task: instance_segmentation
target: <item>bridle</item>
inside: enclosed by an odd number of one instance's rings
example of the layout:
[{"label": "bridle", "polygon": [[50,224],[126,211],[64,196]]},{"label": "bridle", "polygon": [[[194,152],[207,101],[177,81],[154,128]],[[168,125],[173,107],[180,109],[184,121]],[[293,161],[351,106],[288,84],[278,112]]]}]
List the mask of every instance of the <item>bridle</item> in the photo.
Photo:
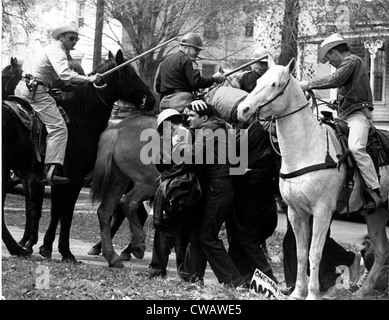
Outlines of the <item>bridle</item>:
[{"label": "bridle", "polygon": [[[99,86],[94,83],[93,85],[97,90],[97,95],[100,100],[106,106],[110,108],[110,107],[104,100],[101,96],[100,94],[100,90],[106,88],[107,86],[107,84],[105,83],[101,86]],[[147,95],[143,95],[142,102],[139,106],[139,109],[144,110],[146,106],[145,105],[145,104],[147,100]],[[121,70],[118,70],[119,86],[120,88],[122,75]],[[135,85],[135,90],[142,95],[142,94]]]},{"label": "bridle", "polygon": [[306,108],[309,104],[309,102],[308,102],[301,107],[286,114],[278,117],[273,116],[269,119],[267,119],[259,118],[258,114],[259,110],[274,101],[279,97],[284,94],[284,93],[290,82],[291,78],[289,75],[289,78],[282,90],[271,99],[258,107],[256,112],[257,116],[256,115],[257,120],[262,121],[270,122],[269,131],[269,137],[273,150],[281,157],[281,153],[277,150],[276,146],[275,146],[272,138],[273,124],[275,120],[287,117],[288,116],[298,112]]},{"label": "bridle", "polygon": [[[276,94],[273,98],[258,107],[256,112],[258,115],[258,112],[260,109],[273,102],[279,97],[284,94],[284,93],[290,82],[291,78],[290,76],[289,78],[282,90]],[[258,117],[260,116],[256,116],[257,119],[261,121],[272,121],[283,118],[298,112],[300,111],[309,105],[309,102],[308,102],[296,110],[291,111],[291,112],[284,115],[278,117],[272,116],[271,119],[264,119]]]}]

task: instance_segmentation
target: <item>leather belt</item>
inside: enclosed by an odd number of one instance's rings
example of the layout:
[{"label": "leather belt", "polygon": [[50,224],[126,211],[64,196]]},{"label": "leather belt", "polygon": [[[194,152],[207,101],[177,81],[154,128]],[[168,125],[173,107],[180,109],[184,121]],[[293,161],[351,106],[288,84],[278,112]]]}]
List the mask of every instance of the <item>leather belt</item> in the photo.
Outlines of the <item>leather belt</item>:
[{"label": "leather belt", "polygon": [[21,78],[24,80],[26,80],[31,81],[29,80],[34,79],[38,85],[43,85],[41,86],[50,87],[41,81],[37,80],[33,77],[29,77],[25,76]]}]

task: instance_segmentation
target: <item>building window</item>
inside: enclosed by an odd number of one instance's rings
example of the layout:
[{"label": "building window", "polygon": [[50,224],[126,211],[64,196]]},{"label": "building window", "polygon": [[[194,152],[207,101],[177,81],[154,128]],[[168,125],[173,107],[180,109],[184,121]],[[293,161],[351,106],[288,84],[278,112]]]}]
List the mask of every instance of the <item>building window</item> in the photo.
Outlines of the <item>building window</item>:
[{"label": "building window", "polygon": [[245,37],[253,37],[254,31],[254,24],[252,20],[247,20],[245,24]]},{"label": "building window", "polygon": [[78,4],[78,27],[82,27],[84,26],[85,8],[85,0],[83,1],[79,1]]},{"label": "building window", "polygon": [[[384,103],[385,92],[385,88],[386,64],[385,53],[386,55],[385,49],[386,45],[385,44],[377,50],[374,61],[374,89],[373,87],[374,102]],[[367,62],[369,77],[371,72],[371,63],[370,54],[367,49],[366,56],[368,61]]]}]

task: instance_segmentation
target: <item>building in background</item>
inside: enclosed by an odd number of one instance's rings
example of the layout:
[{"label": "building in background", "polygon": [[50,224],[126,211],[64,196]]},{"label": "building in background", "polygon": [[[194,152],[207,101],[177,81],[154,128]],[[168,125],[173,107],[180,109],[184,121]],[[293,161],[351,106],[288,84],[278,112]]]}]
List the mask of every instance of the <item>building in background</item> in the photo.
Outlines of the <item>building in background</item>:
[{"label": "building in background", "polygon": [[[368,69],[371,81],[370,82],[374,98],[374,123],[377,128],[389,130],[389,79],[387,75],[389,71],[389,24],[387,19],[381,21],[374,17],[368,20],[368,15],[364,16],[355,14],[355,0],[344,1],[338,0],[331,1],[320,1],[321,7],[316,6],[318,1],[300,1],[298,41],[298,62],[297,79],[309,79],[328,75],[335,70],[329,63],[321,64],[318,60],[318,52],[321,42],[334,32],[340,33],[349,43],[351,52],[363,58]],[[277,57],[280,53],[281,43],[280,29],[276,27],[277,23],[273,20],[278,20],[278,26],[282,19],[282,9],[278,7],[279,12],[272,12],[278,8],[274,8],[257,17],[255,28],[256,42],[271,52],[273,57]],[[327,101],[336,99],[336,89],[320,90],[316,91],[317,96]],[[366,3],[359,2],[360,7],[371,5]],[[321,22],[317,19],[321,17]]]},{"label": "building in background", "polygon": [[[3,35],[2,40],[2,59],[1,57],[2,68],[9,64],[11,57],[16,57],[20,63],[28,61],[33,55],[51,42],[51,31],[58,26],[67,23],[75,23],[78,27],[80,39],[71,53],[72,57],[81,63],[86,73],[92,72],[93,63],[93,57],[95,30],[96,7],[91,1],[79,0],[63,0],[57,1],[41,0],[36,2],[33,12],[31,14],[35,21],[39,21],[37,29],[28,36],[21,26],[16,24],[14,25],[10,34]],[[108,57],[108,51],[112,51],[114,54],[122,47],[117,43],[122,41],[122,29],[121,24],[117,21],[112,19],[105,23],[102,44],[102,58]],[[17,5],[15,2],[15,10],[17,10]]]},{"label": "building in background", "polygon": [[[67,0],[53,1],[43,0],[37,2],[31,15],[35,17],[34,21],[39,21],[37,30],[33,31],[28,37],[20,25],[15,25],[11,33],[3,36],[2,43],[2,67],[8,65],[11,57],[17,57],[20,63],[27,61],[34,53],[48,44],[51,40],[50,34],[53,29],[59,25],[72,22],[77,24],[80,35],[80,39],[71,55],[80,62],[87,73],[92,71],[96,15],[96,6],[94,2],[82,0]],[[253,26],[252,21],[241,27],[232,26],[225,30],[220,30],[211,22],[205,24],[200,32],[206,48],[197,63],[206,77],[218,71],[220,67],[228,69],[239,66],[249,60],[254,49]],[[117,20],[105,17],[102,45],[102,58],[105,59],[110,51],[115,54],[117,50],[123,47],[128,59],[135,55],[132,51],[128,35]],[[174,42],[171,46],[177,46],[179,42]],[[243,11],[241,19],[246,19]],[[15,11],[18,8],[15,3]]]}]

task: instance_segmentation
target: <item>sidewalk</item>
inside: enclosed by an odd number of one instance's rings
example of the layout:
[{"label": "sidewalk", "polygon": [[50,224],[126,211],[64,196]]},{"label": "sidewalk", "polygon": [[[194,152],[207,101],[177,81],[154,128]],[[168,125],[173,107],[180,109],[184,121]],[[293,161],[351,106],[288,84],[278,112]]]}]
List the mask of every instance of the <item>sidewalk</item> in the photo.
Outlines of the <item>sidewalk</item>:
[{"label": "sidewalk", "polygon": [[[103,256],[91,256],[86,254],[94,244],[74,239],[70,239],[70,247],[77,260],[83,263],[88,264],[108,267],[108,263]],[[144,258],[141,260],[134,258],[130,261],[124,261],[124,267],[130,269],[131,272],[137,272],[141,271],[144,272],[148,270],[148,266],[151,260],[152,252],[145,252]],[[168,266],[168,277],[176,277],[176,258],[174,252],[170,254]],[[9,231],[17,241],[22,238],[24,229],[12,226],[8,226]],[[205,284],[218,283],[216,278],[212,271],[208,265],[205,275]],[[53,244],[53,248],[52,259],[61,260],[62,258],[58,251],[58,235]],[[42,243],[44,235],[43,233],[39,233],[39,241],[34,247],[34,251],[33,256],[41,257],[38,251]],[[2,257],[11,257],[3,242],[2,243]],[[118,254],[120,254],[120,249],[115,248]]]}]

